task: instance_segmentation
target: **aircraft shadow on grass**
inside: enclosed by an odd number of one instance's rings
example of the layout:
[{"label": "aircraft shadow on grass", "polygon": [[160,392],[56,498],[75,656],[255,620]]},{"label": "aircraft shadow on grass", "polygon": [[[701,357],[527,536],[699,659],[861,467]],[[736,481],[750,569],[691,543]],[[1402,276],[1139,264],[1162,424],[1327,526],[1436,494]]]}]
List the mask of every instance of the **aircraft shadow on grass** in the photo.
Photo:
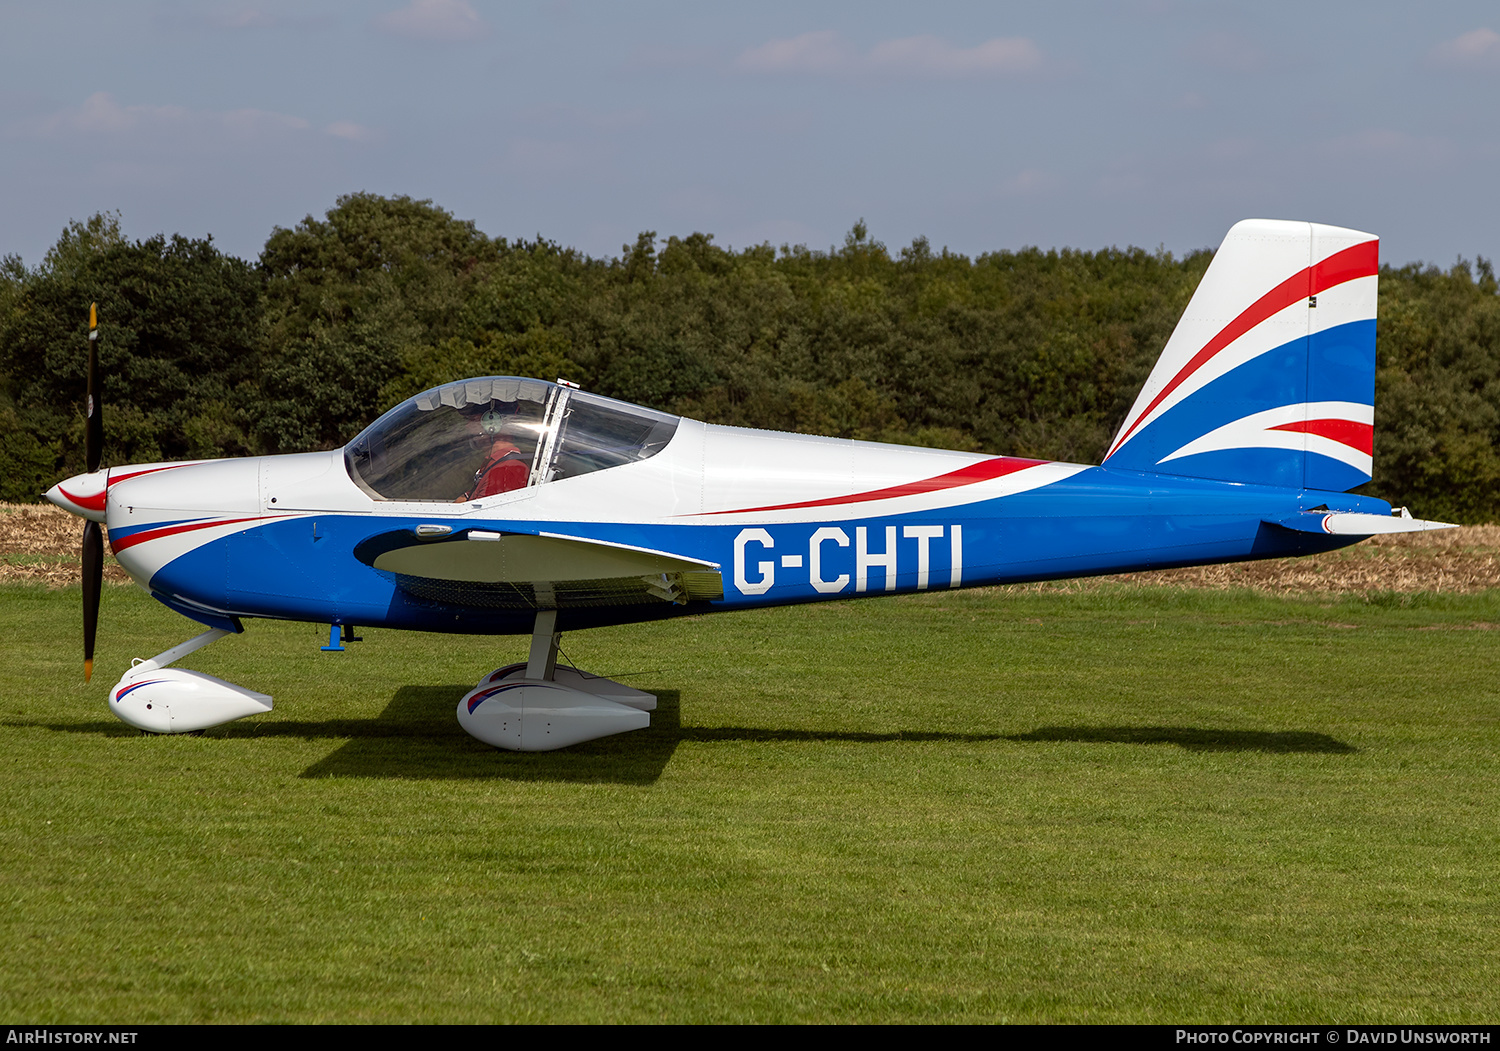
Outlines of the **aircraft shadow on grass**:
[{"label": "aircraft shadow on grass", "polygon": [[[377,721],[354,728],[342,722],[333,735],[350,737],[349,742],[303,772],[304,777],[375,777],[600,782],[648,784],[657,780],[680,743],[856,743],[929,742],[967,744],[992,742],[1174,745],[1191,751],[1350,754],[1358,749],[1327,734],[1308,731],[1268,731],[1158,726],[1051,726],[1020,734],[970,733],[926,731],[867,732],[733,727],[681,727],[679,693],[663,690],[650,729],[634,735],[632,746],[614,745],[608,738],[556,752],[516,753],[501,756],[478,745],[451,722],[437,717],[449,707],[428,702],[451,699],[453,687],[429,688],[408,687],[398,692],[389,709],[420,710],[428,716],[420,724]],[[307,736],[304,724],[285,724],[288,735]]]},{"label": "aircraft shadow on grass", "polygon": [[1329,735],[1308,731],[1262,731],[1160,726],[1150,727],[1106,726],[1045,726],[1025,734],[1005,736],[1007,740],[1033,742],[1171,744],[1194,751],[1256,751],[1272,753],[1320,753],[1347,754],[1357,752],[1356,748]]},{"label": "aircraft shadow on grass", "polygon": [[1275,753],[1354,753],[1355,748],[1328,735],[1306,731],[1245,731],[1188,727],[1060,726],[1039,728],[1024,734],[970,733],[927,731],[864,732],[856,731],[823,731],[730,727],[682,729],[677,739],[707,742],[739,741],[760,742],[837,742],[862,743],[919,742],[982,743],[998,741],[1147,744],[1170,744],[1196,751],[1255,751]]},{"label": "aircraft shadow on grass", "polygon": [[[878,732],[737,727],[682,727],[679,691],[660,691],[651,727],[633,736],[633,744],[618,745],[609,737],[557,752],[498,754],[477,744],[445,717],[459,686],[410,686],[399,689],[380,718],[367,722],[343,721],[328,725],[329,736],[349,737],[347,743],[303,772],[304,777],[378,777],[654,783],[680,743],[786,742],[879,744],[897,742],[947,742],[959,744],[993,742],[1175,745],[1193,751],[1350,754],[1358,750],[1329,735],[1308,731],[1268,731],[1162,726],[1051,726],[1020,734],[913,731]],[[262,724],[262,735],[310,736],[308,723]]]},{"label": "aircraft shadow on grass", "polygon": [[[601,738],[558,751],[499,753],[468,735],[452,718],[455,701],[471,688],[465,685],[402,686],[378,718],[367,721],[339,720],[337,731],[328,735],[350,738],[346,743],[302,772],[302,777],[374,777],[446,780],[495,779],[526,781],[562,781],[648,784],[657,781],[680,740],[680,693],[672,690],[659,690],[650,728],[623,740],[615,737]],[[261,725],[261,735],[312,736],[303,722]],[[255,735],[253,726],[245,726],[245,736]]]},{"label": "aircraft shadow on grass", "polygon": [[[1327,734],[1308,731],[1259,731],[1180,726],[1047,726],[1022,734],[915,731],[880,732],[729,727],[682,727],[679,691],[661,690],[650,728],[622,742],[608,737],[555,752],[497,753],[466,734],[449,716],[454,700],[467,689],[462,684],[401,687],[381,714],[373,719],[291,720],[230,724],[210,731],[214,738],[343,739],[344,744],[302,772],[304,778],[340,777],[457,780],[498,779],[524,781],[647,784],[657,781],[680,743],[844,743],[943,742],[965,744],[990,742],[1173,745],[1193,751],[1350,754],[1359,750]],[[135,732],[116,721],[45,725],[52,731],[126,737]]]}]

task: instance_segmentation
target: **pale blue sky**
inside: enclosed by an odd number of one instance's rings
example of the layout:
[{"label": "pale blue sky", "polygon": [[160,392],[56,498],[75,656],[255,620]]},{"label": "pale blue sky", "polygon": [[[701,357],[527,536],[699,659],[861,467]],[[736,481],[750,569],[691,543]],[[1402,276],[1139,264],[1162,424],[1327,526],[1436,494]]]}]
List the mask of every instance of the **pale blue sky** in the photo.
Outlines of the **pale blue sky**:
[{"label": "pale blue sky", "polygon": [[723,245],[838,242],[859,217],[894,250],[919,235],[967,254],[1024,246],[1164,245],[1175,251],[1214,245],[1239,217],[1306,218],[1380,233],[1387,262],[1438,261],[1500,252],[1500,10],[1492,3],[934,3],[487,3],[483,0],[79,3],[6,0],[0,7],[0,250],[36,264],[69,219],[117,209],[129,234],[212,234],[224,250],[253,258],[274,226],[289,226],[353,190],[427,197],[494,236],[544,236],[596,255],[614,254],[639,231],[711,233]]}]

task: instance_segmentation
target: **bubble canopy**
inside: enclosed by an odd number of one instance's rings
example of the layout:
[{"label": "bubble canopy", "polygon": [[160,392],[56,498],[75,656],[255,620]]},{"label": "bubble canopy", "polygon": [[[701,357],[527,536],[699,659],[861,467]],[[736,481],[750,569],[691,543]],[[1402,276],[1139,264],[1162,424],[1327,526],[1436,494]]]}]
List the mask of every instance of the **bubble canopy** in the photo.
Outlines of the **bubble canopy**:
[{"label": "bubble canopy", "polygon": [[351,479],[376,500],[451,502],[479,499],[648,459],[666,446],[677,430],[679,417],[587,393],[565,385],[514,377],[486,377],[452,383],[419,394],[385,413],[344,448],[344,460]]}]

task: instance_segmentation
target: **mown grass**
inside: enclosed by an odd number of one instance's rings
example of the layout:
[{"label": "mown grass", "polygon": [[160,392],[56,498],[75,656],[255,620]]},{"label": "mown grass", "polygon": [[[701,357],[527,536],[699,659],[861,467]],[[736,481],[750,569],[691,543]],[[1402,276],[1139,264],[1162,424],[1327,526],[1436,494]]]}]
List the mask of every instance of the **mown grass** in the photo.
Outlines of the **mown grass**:
[{"label": "mown grass", "polygon": [[275,713],[190,737],[139,736],[108,716],[103,694],[131,656],[149,656],[196,630],[134,589],[106,588],[96,684],[81,685],[77,592],[0,588],[0,734],[7,771],[0,815],[0,1016],[24,1022],[299,1021],[1492,1021],[1500,1011],[1498,633],[1500,596],[1393,595],[1331,601],[1155,588],[960,593],[787,609],[567,635],[563,649],[581,666],[662,694],[652,729],[549,754],[501,754],[466,737],[453,718],[457,697],[487,670],[522,655],[523,641],[363,631],[365,643],[328,655],[316,626],[258,623],[183,662],[277,696]]}]

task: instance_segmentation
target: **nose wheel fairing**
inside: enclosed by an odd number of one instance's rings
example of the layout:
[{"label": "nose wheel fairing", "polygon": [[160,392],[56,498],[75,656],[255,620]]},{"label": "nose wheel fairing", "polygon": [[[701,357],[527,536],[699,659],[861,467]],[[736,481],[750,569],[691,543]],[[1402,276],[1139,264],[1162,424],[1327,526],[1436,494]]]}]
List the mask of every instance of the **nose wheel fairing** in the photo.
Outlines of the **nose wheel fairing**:
[{"label": "nose wheel fairing", "polygon": [[148,660],[136,662],[110,691],[109,700],[110,712],[128,725],[150,733],[167,734],[195,732],[238,719],[272,710],[272,697],[201,672],[166,667],[232,632],[216,628],[203,633]]},{"label": "nose wheel fairing", "polygon": [[147,732],[162,734],[195,732],[252,715],[272,711],[272,696],[246,689],[205,673],[184,669],[167,668],[142,671],[131,669],[112,689],[109,702],[111,713],[127,724]]}]

